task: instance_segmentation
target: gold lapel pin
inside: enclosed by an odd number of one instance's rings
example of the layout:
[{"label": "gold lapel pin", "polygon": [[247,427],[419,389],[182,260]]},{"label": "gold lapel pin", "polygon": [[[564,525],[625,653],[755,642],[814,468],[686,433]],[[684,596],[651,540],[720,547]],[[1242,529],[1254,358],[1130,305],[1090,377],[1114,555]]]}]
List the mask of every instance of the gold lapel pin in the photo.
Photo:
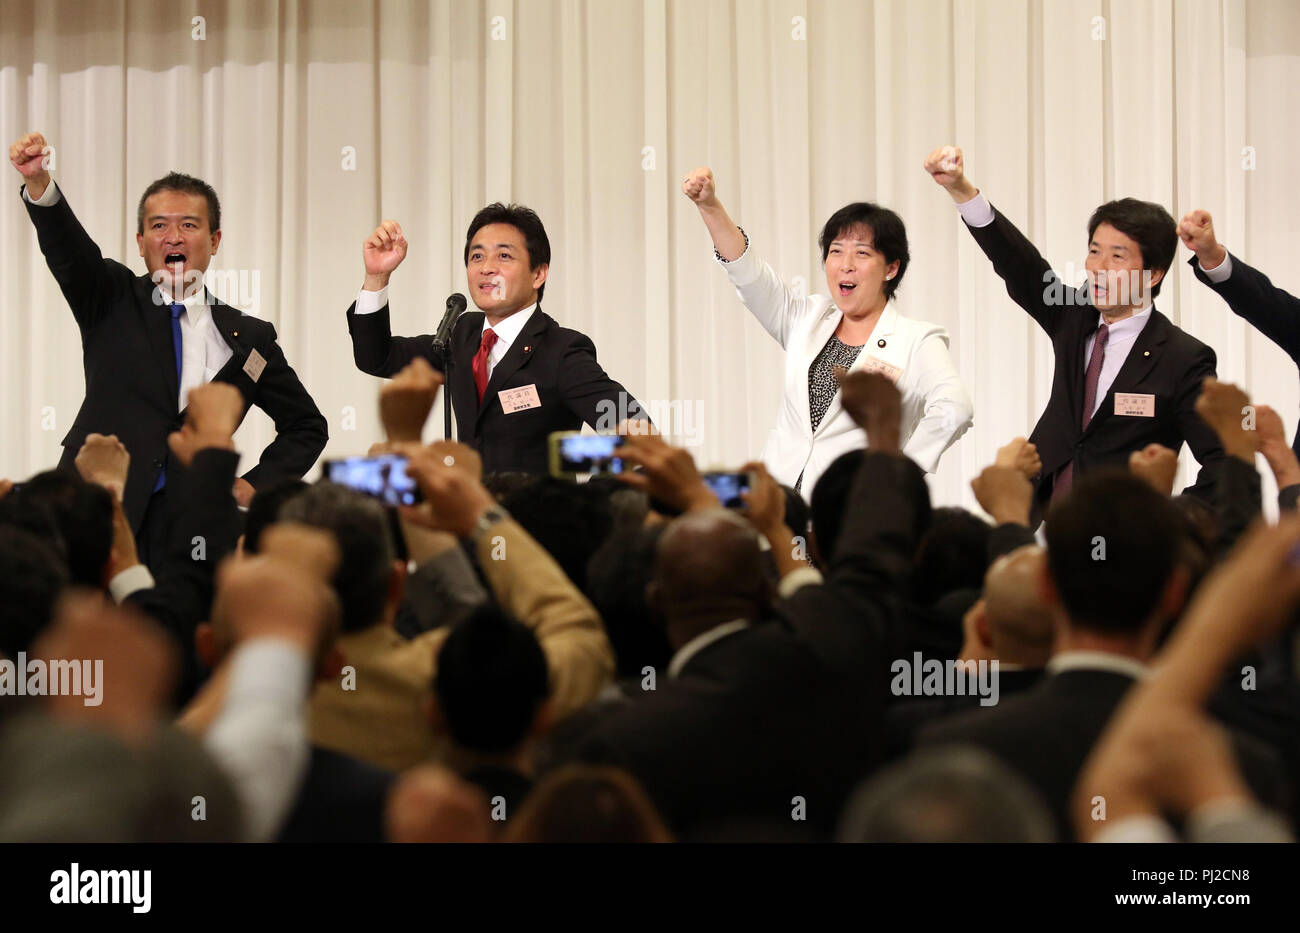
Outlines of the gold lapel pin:
[{"label": "gold lapel pin", "polygon": [[232,331],[232,336],[234,337],[238,337],[238,331]]},{"label": "gold lapel pin", "polygon": [[1150,351],[1148,350],[1149,351],[1144,351],[1144,357],[1149,357],[1150,355]]},{"label": "gold lapel pin", "polygon": [[882,338],[878,340],[878,346],[883,349],[886,345],[886,340]]},{"label": "gold lapel pin", "polygon": [[529,344],[524,347],[524,352],[526,353],[530,352],[532,348]]}]

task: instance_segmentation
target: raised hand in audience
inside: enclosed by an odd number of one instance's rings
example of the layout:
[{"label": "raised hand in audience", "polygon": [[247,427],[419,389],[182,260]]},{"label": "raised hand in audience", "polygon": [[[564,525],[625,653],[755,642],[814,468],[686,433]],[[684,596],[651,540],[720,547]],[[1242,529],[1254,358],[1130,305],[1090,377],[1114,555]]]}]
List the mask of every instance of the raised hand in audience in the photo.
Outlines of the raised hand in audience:
[{"label": "raised hand in audience", "polygon": [[380,415],[386,438],[389,443],[420,442],[423,429],[443,381],[443,377],[422,357],[417,357],[381,388],[379,396]]},{"label": "raised hand in audience", "polygon": [[1135,451],[1129,457],[1129,471],[1148,482],[1156,491],[1166,496],[1172,495],[1178,463],[1176,452],[1159,444],[1151,443],[1141,450]]},{"label": "raised hand in audience", "polygon": [[1260,451],[1264,456],[1274,474],[1279,490],[1295,485],[1300,484],[1300,462],[1291,446],[1287,443],[1282,419],[1276,411],[1267,405],[1256,405],[1255,410],[1255,424],[1260,443]]},{"label": "raised hand in audience", "polygon": [[1254,428],[1249,395],[1234,384],[1219,381],[1211,377],[1204,380],[1201,393],[1195,404],[1196,413],[1215,431],[1228,455],[1238,457],[1253,465],[1255,453],[1260,449],[1260,437]]},{"label": "raised hand in audience", "polygon": [[233,435],[243,411],[243,398],[238,389],[225,382],[209,382],[191,390],[187,398],[187,418],[180,430],[168,435],[168,445],[172,452],[184,466],[189,467],[198,451],[208,448],[234,449]]},{"label": "raised hand in audience", "polygon": [[425,499],[419,506],[402,506],[401,515],[409,521],[425,527],[448,532],[463,538],[471,533],[481,515],[497,503],[480,481],[481,461],[471,447],[455,442],[441,441],[425,447],[409,445],[398,448],[409,457],[408,471],[415,478]]},{"label": "raised hand in audience", "polygon": [[1041,472],[1042,464],[1036,446],[1022,437],[1017,437],[998,449],[994,465],[1014,467],[1024,474],[1026,478],[1031,480]]},{"label": "raised hand in audience", "polygon": [[[720,507],[717,498],[704,482],[689,451],[669,444],[659,435],[627,435],[617,454],[625,465],[624,472],[616,474],[618,479],[626,484],[646,491],[655,498],[675,508],[685,511]],[[638,466],[642,468],[639,472],[626,470]]]},{"label": "raised hand in audience", "polygon": [[995,464],[985,468],[970,484],[978,503],[996,524],[1017,524],[1029,527],[1030,513],[1033,497],[1033,487],[1024,471],[1016,466]]},{"label": "raised hand in audience", "polygon": [[869,450],[897,453],[901,451],[900,437],[901,425],[901,396],[894,382],[882,374],[857,370],[839,377],[842,406],[856,424],[866,432]]},{"label": "raised hand in audience", "polygon": [[114,435],[104,435],[93,433],[87,436],[75,459],[75,464],[81,477],[88,482],[102,486],[111,492],[117,502],[121,502],[129,470],[130,456],[124,444]]}]

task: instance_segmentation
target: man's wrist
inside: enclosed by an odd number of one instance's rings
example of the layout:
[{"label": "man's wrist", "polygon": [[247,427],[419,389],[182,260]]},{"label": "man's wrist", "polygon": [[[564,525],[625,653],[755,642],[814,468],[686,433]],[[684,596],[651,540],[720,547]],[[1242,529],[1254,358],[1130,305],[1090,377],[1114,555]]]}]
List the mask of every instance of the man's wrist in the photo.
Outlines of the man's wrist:
[{"label": "man's wrist", "polygon": [[956,204],[963,204],[973,199],[979,195],[979,189],[974,186],[968,179],[962,178],[959,182],[947,188],[950,195]]},{"label": "man's wrist", "polygon": [[1227,250],[1220,244],[1216,243],[1214,247],[1210,249],[1196,252],[1197,258],[1202,270],[1207,272],[1217,268],[1227,257]]},{"label": "man's wrist", "polygon": [[467,528],[457,529],[458,535],[469,540],[472,545],[476,547],[485,535],[495,526],[501,522],[510,518],[509,513],[500,505],[494,501],[484,503],[474,511],[475,516],[474,521]]},{"label": "man's wrist", "polygon": [[44,194],[52,180],[50,175],[46,172],[39,176],[34,176],[26,180],[25,185],[27,196],[33,201],[39,200]]},{"label": "man's wrist", "polygon": [[1028,527],[1030,510],[1028,505],[1021,506],[997,505],[989,513],[996,525],[1014,524]]},{"label": "man's wrist", "polygon": [[365,277],[362,289],[366,291],[379,291],[388,286],[391,273],[385,273],[375,274],[367,273]]}]

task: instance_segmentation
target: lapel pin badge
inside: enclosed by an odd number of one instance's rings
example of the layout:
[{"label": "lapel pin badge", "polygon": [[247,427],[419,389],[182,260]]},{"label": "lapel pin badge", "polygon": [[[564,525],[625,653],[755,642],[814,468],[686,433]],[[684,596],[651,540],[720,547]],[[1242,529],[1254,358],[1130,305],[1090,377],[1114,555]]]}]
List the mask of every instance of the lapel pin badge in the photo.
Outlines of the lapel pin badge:
[{"label": "lapel pin badge", "polygon": [[878,340],[878,347],[882,348],[886,347],[886,340],[882,338]]},{"label": "lapel pin badge", "polygon": [[1144,352],[1144,357],[1149,357],[1150,355],[1150,351],[1148,350]]},{"label": "lapel pin badge", "polygon": [[531,345],[526,345],[524,348],[524,352],[526,353],[530,352],[532,348]]}]

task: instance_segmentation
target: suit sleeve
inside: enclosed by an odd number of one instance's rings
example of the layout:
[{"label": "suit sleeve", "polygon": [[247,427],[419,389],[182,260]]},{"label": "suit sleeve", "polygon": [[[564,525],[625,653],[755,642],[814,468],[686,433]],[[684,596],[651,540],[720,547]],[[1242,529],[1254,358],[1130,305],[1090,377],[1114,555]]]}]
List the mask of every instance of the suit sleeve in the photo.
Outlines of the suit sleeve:
[{"label": "suit sleeve", "polygon": [[1079,291],[1063,282],[1034,245],[1001,212],[994,208],[994,221],[982,227],[965,226],[992,263],[996,274],[1004,281],[1009,296],[1032,317],[1049,336],[1054,336],[1069,312],[1085,305],[1086,301]]},{"label": "suit sleeve", "polygon": [[821,657],[837,669],[879,661],[896,643],[904,590],[921,530],[926,526],[931,506],[923,471],[907,457],[866,450],[843,511],[846,517],[824,585],[803,586],[786,601],[782,611],[794,629]]},{"label": "suit sleeve", "polygon": [[576,332],[574,338],[565,350],[560,362],[558,376],[560,392],[567,408],[596,430],[612,431],[623,418],[649,418],[643,407],[620,383],[610,378],[598,363],[594,343],[585,335]]},{"label": "suit sleeve", "polygon": [[770,265],[757,256],[751,246],[747,243],[745,252],[735,260],[722,264],[741,301],[767,332],[786,348],[794,323],[814,309],[817,300],[810,296],[804,297],[795,293],[782,282]]},{"label": "suit sleeve", "polygon": [[1216,376],[1216,355],[1210,347],[1203,346],[1184,377],[1177,404],[1179,430],[1200,466],[1196,482],[1182,490],[1186,494],[1196,495],[1213,505],[1214,488],[1219,476],[1225,454],[1218,436],[1194,410],[1205,379]]},{"label": "suit sleeve", "polygon": [[178,699],[183,703],[197,686],[198,670],[194,655],[194,631],[198,624],[208,618],[213,598],[215,568],[225,556],[233,551],[240,532],[240,517],[231,492],[239,457],[236,452],[218,449],[198,451],[182,482],[188,493],[179,497],[182,507],[174,519],[167,552],[158,568],[154,587],[133,592],[126,601],[158,621],[176,640],[181,652],[182,662]]},{"label": "suit sleeve", "polygon": [[937,328],[917,345],[908,364],[920,374],[917,390],[925,399],[924,414],[905,443],[902,451],[928,473],[936,471],[940,457],[973,424],[973,406],[949,353],[947,332]]},{"label": "suit sleeve", "polygon": [[1197,279],[1221,296],[1233,312],[1244,319],[1279,346],[1294,360],[1300,363],[1300,299],[1273,285],[1267,276],[1247,264],[1230,253],[1231,273],[1225,281],[1218,283],[1211,281],[1194,256],[1189,262]]},{"label": "suit sleeve", "polygon": [[134,276],[125,266],[104,258],[98,246],[87,233],[73,213],[66,197],[61,195],[57,202],[49,206],[39,206],[22,199],[36,231],[39,246],[82,331],[94,326],[129,289]]},{"label": "suit sleeve", "polygon": [[[575,587],[552,557],[512,519],[498,523],[476,543],[479,564],[499,605],[533,630],[548,662],[551,697],[557,719],[565,717],[594,700],[614,674],[614,655],[599,615],[589,600]],[[493,551],[499,544],[509,559],[493,559]]]},{"label": "suit sleeve", "polygon": [[1218,538],[1214,546],[1216,556],[1226,554],[1235,544],[1248,527],[1262,512],[1262,493],[1260,476],[1253,463],[1246,463],[1237,456],[1224,456],[1214,489],[1214,502],[1219,528]]},{"label": "suit sleeve", "polygon": [[354,302],[347,312],[348,329],[352,339],[354,360],[359,370],[371,375],[387,378],[393,376],[417,357],[424,357],[437,370],[445,373],[445,365],[441,353],[435,348],[432,334],[413,337],[394,337],[391,332],[389,304],[370,314],[356,314]]},{"label": "suit sleeve", "polygon": [[259,463],[242,477],[253,486],[286,477],[299,478],[307,472],[323,450],[328,439],[328,423],[288,362],[277,342],[275,331],[271,326],[270,339],[258,349],[266,359],[266,365],[259,380],[253,402],[273,420],[276,431],[276,439],[263,450]]}]

